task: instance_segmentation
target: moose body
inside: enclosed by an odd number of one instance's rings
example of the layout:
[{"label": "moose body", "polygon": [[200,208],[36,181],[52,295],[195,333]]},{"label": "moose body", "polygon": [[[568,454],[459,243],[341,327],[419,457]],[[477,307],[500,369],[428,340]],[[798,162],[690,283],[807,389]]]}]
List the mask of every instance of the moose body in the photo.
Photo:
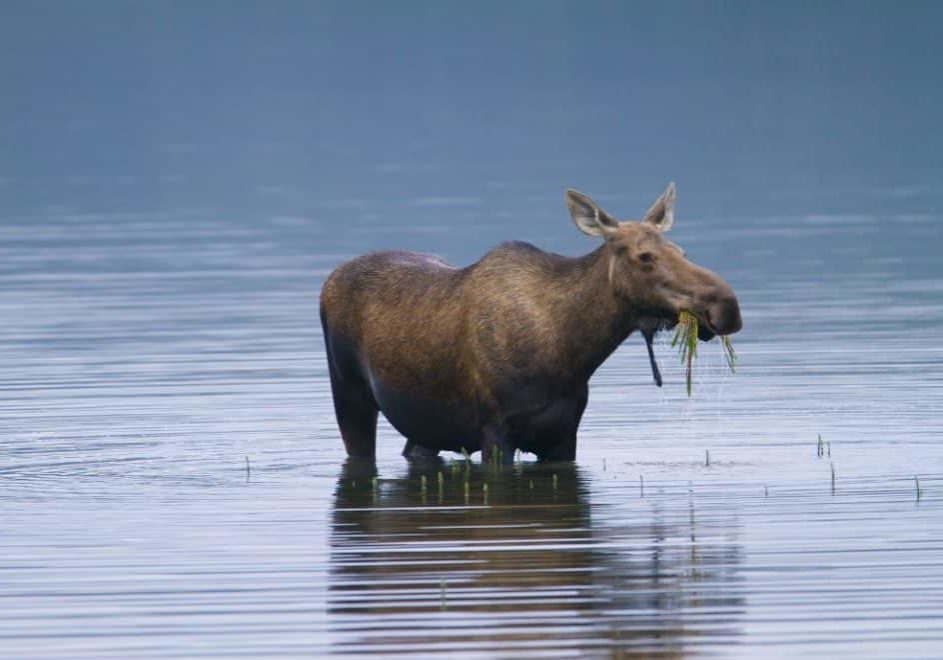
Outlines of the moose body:
[{"label": "moose body", "polygon": [[583,194],[568,190],[567,201],[574,221],[583,232],[605,238],[601,247],[577,259],[548,253],[524,242],[503,243],[469,267],[458,269],[433,256],[404,252],[381,252],[358,257],[338,267],[323,285],[320,310],[336,415],[348,455],[373,458],[378,411],[407,439],[404,455],[435,454],[442,450],[482,452],[487,460],[495,455],[510,462],[516,449],[536,454],[541,460],[574,460],[577,431],[588,398],[588,382],[593,373],[629,334],[637,329],[649,332],[674,324],[681,308],[696,314],[701,322],[701,340],[737,331],[741,325],[738,303],[729,286],[716,275],[687,261],[680,250],[661,236],[673,220],[674,188],[672,184],[641,222],[616,222]]}]

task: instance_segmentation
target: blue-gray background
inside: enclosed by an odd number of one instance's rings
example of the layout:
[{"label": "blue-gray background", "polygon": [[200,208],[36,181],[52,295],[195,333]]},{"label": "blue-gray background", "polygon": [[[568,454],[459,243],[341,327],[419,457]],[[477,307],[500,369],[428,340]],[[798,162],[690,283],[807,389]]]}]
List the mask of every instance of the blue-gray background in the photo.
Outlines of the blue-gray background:
[{"label": "blue-gray background", "polygon": [[[943,97],[943,4],[910,2],[516,3],[66,2],[0,2],[0,656],[12,657],[300,656],[336,651],[480,656],[712,652],[727,656],[791,655],[935,657],[943,641],[943,417],[943,145],[938,126]],[[436,252],[463,266],[500,241],[517,238],[570,255],[594,247],[566,218],[562,189],[580,187],[618,217],[641,215],[670,179],[679,183],[676,239],[694,260],[721,273],[738,292],[744,315],[737,374],[726,374],[716,342],[701,347],[692,398],[685,397],[681,367],[664,341],[657,346],[666,386],[653,388],[642,342],[633,336],[594,375],[575,467],[518,466],[512,474],[475,473],[468,492],[448,463],[443,491],[424,490],[398,454],[403,440],[381,420],[377,479],[344,471],[317,318],[317,295],[324,277],[345,258],[383,246]]]},{"label": "blue-gray background", "polygon": [[0,25],[0,169],[3,209],[21,213],[52,203],[97,209],[126,203],[160,205],[187,203],[222,205],[243,217],[275,209],[303,212],[328,197],[374,195],[395,206],[397,200],[424,195],[476,195],[489,183],[524,179],[556,194],[525,206],[557,213],[563,185],[646,195],[672,177],[683,186],[685,208],[750,215],[749,205],[774,203],[779,210],[871,211],[888,201],[873,190],[895,190],[894,208],[919,209],[940,198],[941,158],[938,120],[943,102],[939,53],[943,8],[935,2],[645,3],[520,2],[514,3],[206,3],[105,2],[4,3]]}]

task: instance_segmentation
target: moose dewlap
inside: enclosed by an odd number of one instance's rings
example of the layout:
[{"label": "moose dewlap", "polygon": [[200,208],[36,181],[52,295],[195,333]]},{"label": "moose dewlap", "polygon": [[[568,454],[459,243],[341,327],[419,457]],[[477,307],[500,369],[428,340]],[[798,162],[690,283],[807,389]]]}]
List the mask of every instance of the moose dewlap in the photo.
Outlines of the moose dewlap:
[{"label": "moose dewlap", "polygon": [[497,456],[510,463],[516,450],[533,453],[543,460],[574,460],[578,427],[587,402],[589,377],[632,331],[640,330],[648,341],[657,329],[675,325],[682,310],[697,320],[690,343],[736,332],[742,327],[738,301],[730,286],[718,275],[687,260],[682,250],[663,235],[674,221],[675,187],[671,183],[640,221],[617,221],[586,195],[569,189],[565,198],[573,222],[584,233],[601,240],[598,248],[576,259],[548,253],[524,242],[503,243],[466,268],[456,268],[433,256],[398,251],[366,254],[341,265],[328,277],[321,292],[320,312],[336,416],[348,455],[371,458],[375,456],[377,415],[380,411],[407,439],[404,455],[434,455],[441,451],[483,451],[485,461]]}]

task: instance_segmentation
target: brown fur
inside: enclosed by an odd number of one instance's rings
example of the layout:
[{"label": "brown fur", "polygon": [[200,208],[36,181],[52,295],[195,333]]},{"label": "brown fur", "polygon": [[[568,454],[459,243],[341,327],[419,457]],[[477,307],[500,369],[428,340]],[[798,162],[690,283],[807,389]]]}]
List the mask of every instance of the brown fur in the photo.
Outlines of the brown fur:
[{"label": "brown fur", "polygon": [[[507,462],[516,448],[532,452],[544,459],[574,459],[576,432],[588,395],[588,380],[597,368],[635,328],[674,323],[680,308],[694,312],[702,321],[702,339],[740,329],[739,309],[731,288],[716,275],[687,261],[680,249],[664,239],[655,222],[667,213],[661,198],[642,222],[616,223],[586,197],[574,192],[567,199],[581,205],[588,200],[606,240],[598,249],[578,259],[558,256],[521,242],[504,243],[467,268],[455,269],[436,257],[404,252],[386,252],[363,255],[338,267],[325,282],[321,296],[321,313],[337,419],[349,455],[371,457],[375,454],[376,415],[379,409],[408,440],[406,449],[484,451],[487,459],[496,449]],[[570,206],[579,227],[595,234],[592,222]]]}]

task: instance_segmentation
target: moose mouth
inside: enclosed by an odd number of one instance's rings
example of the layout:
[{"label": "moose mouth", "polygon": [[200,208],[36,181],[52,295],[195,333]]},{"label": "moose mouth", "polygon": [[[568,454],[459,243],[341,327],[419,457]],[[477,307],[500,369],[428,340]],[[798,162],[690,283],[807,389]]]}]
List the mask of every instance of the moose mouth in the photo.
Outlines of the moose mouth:
[{"label": "moose mouth", "polygon": [[696,315],[698,322],[698,339],[702,341],[709,341],[719,334],[723,334],[716,330],[709,320],[704,317],[707,315]]},{"label": "moose mouth", "polygon": [[661,316],[661,320],[658,322],[659,326],[656,331],[674,329],[677,325],[681,312],[687,312],[697,318],[697,335],[699,340],[706,342],[711,340],[717,336],[724,336],[734,334],[740,330],[741,324],[739,317],[739,311],[736,311],[734,316],[725,315],[724,311],[720,310],[717,315],[725,321],[722,328],[715,323],[709,308],[698,312],[686,309]]},{"label": "moose mouth", "polygon": [[[673,330],[678,324],[679,312],[673,312],[648,319],[640,325],[643,334],[650,332],[652,337],[660,332]],[[727,334],[718,330],[711,322],[707,314],[701,314],[690,312],[697,318],[698,324],[698,340],[706,342],[719,335]]]},{"label": "moose mouth", "polygon": [[[680,314],[676,312],[670,315],[662,314],[646,318],[639,324],[639,329],[645,340],[651,368],[654,381],[657,387],[662,387],[663,381],[656,359],[653,346],[654,337],[661,331],[670,331],[678,325]],[[717,328],[711,324],[707,314],[694,314],[698,322],[698,340],[706,342],[723,333],[718,332]]]}]

